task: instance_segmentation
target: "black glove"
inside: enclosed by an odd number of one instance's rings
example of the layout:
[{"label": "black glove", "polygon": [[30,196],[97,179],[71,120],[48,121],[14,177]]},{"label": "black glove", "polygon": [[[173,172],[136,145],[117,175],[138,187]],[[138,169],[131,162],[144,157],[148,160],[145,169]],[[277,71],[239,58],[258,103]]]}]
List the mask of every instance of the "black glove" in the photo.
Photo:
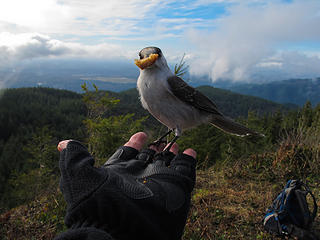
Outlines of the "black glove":
[{"label": "black glove", "polygon": [[[174,155],[170,152],[157,153],[153,150],[147,149],[140,152],[134,148],[125,146],[119,148],[107,162],[101,168],[95,168],[93,159],[85,147],[75,141],[71,141],[61,153],[60,163],[61,175],[60,186],[66,200],[68,208],[65,220],[68,227],[74,231],[86,229],[95,229],[99,232],[103,231],[101,239],[112,239],[103,235],[107,233],[117,240],[126,239],[180,239],[182,235],[190,205],[191,192],[195,182],[195,168],[196,162],[194,158],[185,154]],[[56,239],[72,239],[68,231]],[[68,233],[68,238],[64,237]],[[92,239],[88,237],[83,239]]]}]

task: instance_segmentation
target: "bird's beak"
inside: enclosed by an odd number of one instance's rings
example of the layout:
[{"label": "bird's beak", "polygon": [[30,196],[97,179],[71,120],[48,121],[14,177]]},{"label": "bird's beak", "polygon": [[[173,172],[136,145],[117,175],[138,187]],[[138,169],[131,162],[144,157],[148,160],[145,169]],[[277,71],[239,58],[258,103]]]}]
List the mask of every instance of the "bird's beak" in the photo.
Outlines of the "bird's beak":
[{"label": "bird's beak", "polygon": [[142,70],[154,64],[157,59],[158,59],[159,55],[157,54],[150,54],[149,57],[139,60],[137,59],[135,60],[135,64]]}]

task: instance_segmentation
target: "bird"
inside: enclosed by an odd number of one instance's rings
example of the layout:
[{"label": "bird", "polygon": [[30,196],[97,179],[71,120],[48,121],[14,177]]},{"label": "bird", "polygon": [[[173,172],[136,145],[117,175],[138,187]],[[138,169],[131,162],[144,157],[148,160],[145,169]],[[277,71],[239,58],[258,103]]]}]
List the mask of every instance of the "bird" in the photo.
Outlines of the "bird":
[{"label": "bird", "polygon": [[137,88],[139,93],[139,97],[142,105],[151,115],[164,125],[168,127],[169,131],[153,143],[158,145],[168,135],[174,131],[175,136],[166,149],[170,149],[173,144],[181,135],[184,130],[192,128],[204,123],[209,123],[222,130],[227,133],[243,137],[248,136],[262,136],[262,134],[256,132],[234,121],[220,112],[214,102],[202,93],[188,84],[183,80],[172,72],[168,65],[165,57],[160,48],[151,46],[143,48],[139,53],[139,59],[135,59],[135,63],[140,69],[140,73],[137,82]]}]

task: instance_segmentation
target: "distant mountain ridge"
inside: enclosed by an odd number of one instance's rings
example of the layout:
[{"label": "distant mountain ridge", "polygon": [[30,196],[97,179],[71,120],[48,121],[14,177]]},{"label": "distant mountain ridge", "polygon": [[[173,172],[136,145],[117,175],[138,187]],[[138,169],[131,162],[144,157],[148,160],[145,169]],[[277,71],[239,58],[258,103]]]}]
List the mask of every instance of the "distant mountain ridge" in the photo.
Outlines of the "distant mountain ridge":
[{"label": "distant mountain ridge", "polygon": [[[6,69],[0,69],[0,88],[8,88],[37,87],[37,86],[69,90],[76,92],[81,93],[81,84],[88,82],[96,84],[100,90],[104,90],[116,92],[124,91],[135,87],[139,72],[138,68],[134,65],[133,61],[116,61],[98,60],[72,59],[58,60],[52,59],[50,60],[35,60],[29,61],[21,65]],[[280,103],[289,103],[296,104],[300,106],[304,105],[306,101],[310,101],[314,105],[320,103],[320,78],[310,79],[292,79],[280,81],[257,83],[236,83],[232,81],[222,80],[213,83],[210,78],[206,76],[199,77],[187,74],[183,77],[189,84],[195,87],[206,85],[229,90],[239,93],[247,95],[255,96]]]},{"label": "distant mountain ridge", "polygon": [[247,95],[255,96],[270,100],[275,102],[282,103],[292,103],[297,105],[302,106],[309,100],[312,104],[314,106],[320,103],[320,78],[316,78],[314,79],[292,79],[267,83],[255,84],[250,83],[244,84],[238,84],[230,85],[226,87],[231,91]]},{"label": "distant mountain ridge", "polygon": [[[249,96],[237,93],[227,90],[216,88],[209,86],[200,86],[196,88],[212,100],[217,106],[220,111],[227,116],[234,118],[241,117],[247,117],[249,111],[253,111],[259,115],[262,115],[275,112],[279,110],[282,111],[287,111],[292,109],[296,109],[298,106],[291,104],[285,104],[285,105],[277,103],[257,97],[253,96]],[[110,95],[121,100],[117,107],[111,113],[118,113],[120,114],[133,112],[140,116],[148,114],[142,107],[139,98],[138,92],[135,88],[117,93],[110,91]]]}]

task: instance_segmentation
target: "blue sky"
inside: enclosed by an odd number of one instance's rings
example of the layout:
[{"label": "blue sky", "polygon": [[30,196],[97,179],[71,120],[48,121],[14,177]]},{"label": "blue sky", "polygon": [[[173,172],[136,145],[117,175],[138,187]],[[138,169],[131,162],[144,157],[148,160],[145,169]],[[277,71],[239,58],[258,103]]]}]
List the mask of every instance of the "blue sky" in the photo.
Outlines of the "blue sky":
[{"label": "blue sky", "polygon": [[94,58],[133,61],[140,49],[146,46],[153,45],[161,48],[169,62],[177,62],[185,52],[192,76],[208,76],[214,81],[221,79],[229,79],[235,81],[259,81],[259,78],[268,80],[268,71],[279,78],[302,77],[320,77],[320,0],[184,0],[180,1],[164,0],[107,0],[12,0],[0,2],[0,69],[16,62],[37,58]]}]

